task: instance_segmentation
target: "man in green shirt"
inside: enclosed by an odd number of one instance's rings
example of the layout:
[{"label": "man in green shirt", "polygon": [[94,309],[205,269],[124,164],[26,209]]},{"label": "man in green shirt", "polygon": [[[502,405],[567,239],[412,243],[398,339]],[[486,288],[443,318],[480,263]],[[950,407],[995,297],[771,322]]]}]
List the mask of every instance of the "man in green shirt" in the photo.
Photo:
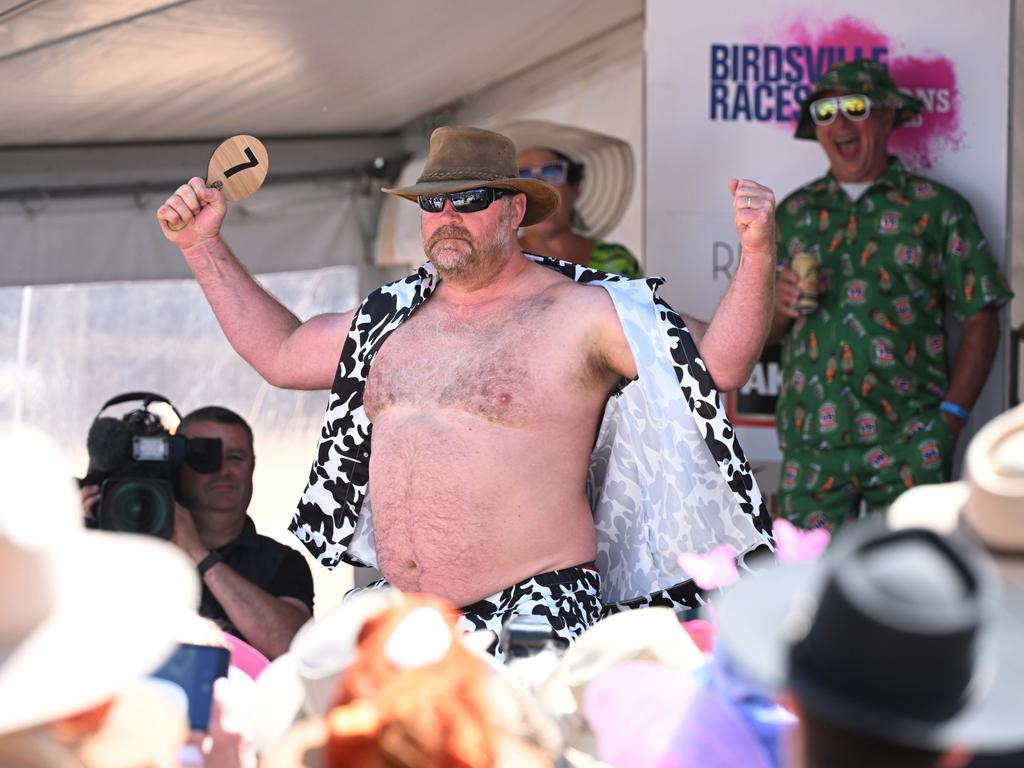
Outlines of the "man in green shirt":
[{"label": "man in green shirt", "polygon": [[[1010,296],[969,203],[954,190],[911,173],[885,151],[890,131],[921,112],[919,100],[897,90],[886,67],[875,61],[839,63],[824,74],[802,104],[796,138],[818,140],[830,161],[830,172],[786,197],[776,211],[780,272],[777,279],[775,315],[768,343],[783,341],[783,381],[777,409],[777,430],[784,455],[779,494],[781,515],[804,527],[827,525],[834,528],[857,513],[863,499],[870,510],[883,508],[909,486],[948,480],[955,441],[989,373],[1001,333],[997,310]],[[816,305],[799,312],[798,276],[791,267],[796,255],[819,265]],[[943,314],[947,308],[963,326],[963,340],[957,358],[947,367]]]}]

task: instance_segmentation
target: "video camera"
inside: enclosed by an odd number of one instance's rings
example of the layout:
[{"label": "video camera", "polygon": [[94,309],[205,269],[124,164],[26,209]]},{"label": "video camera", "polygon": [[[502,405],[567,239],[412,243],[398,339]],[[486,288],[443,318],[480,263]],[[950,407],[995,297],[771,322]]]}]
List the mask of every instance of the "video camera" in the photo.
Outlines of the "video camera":
[{"label": "video camera", "polygon": [[[89,467],[86,476],[79,481],[80,486],[101,485],[101,498],[92,511],[98,529],[148,534],[169,540],[173,533],[175,492],[178,470],[183,464],[204,475],[220,470],[222,451],[221,440],[214,438],[189,438],[171,434],[159,415],[149,408],[154,403],[166,404],[180,423],[181,415],[166,397],[148,392],[129,392],[110,399],[102,406],[89,429],[87,440]],[[109,407],[140,400],[142,405],[119,418],[102,415]]]}]

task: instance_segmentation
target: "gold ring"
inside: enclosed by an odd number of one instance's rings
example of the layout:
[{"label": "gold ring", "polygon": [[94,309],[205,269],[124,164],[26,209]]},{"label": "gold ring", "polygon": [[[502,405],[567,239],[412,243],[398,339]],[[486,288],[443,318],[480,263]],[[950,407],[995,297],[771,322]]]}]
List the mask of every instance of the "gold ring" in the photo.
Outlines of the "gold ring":
[{"label": "gold ring", "polygon": [[751,208],[751,197],[747,196],[746,201],[746,208]]}]

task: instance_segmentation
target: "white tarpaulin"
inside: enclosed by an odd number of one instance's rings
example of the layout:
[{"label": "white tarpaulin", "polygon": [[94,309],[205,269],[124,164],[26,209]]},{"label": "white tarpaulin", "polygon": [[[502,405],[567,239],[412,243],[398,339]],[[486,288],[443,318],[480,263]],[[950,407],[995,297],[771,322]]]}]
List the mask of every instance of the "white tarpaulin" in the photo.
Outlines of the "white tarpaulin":
[{"label": "white tarpaulin", "polygon": [[[75,470],[84,475],[88,462],[84,443],[89,426],[103,402],[126,391],[151,391],[168,397],[183,414],[203,405],[218,404],[231,408],[246,418],[254,429],[256,460],[255,493],[249,510],[262,532],[290,543],[292,538],[284,531],[306,479],[326,401],[326,393],[278,390],[266,384],[229,346],[193,279],[0,288],[0,424],[29,423],[58,437]],[[303,317],[353,305],[357,299],[358,268],[350,266],[263,275],[260,282]],[[331,576],[322,568],[313,568],[322,607],[335,603],[352,575],[345,569]]]},{"label": "white tarpaulin", "polygon": [[[5,266],[3,283],[16,285],[52,283],[56,275],[63,282],[95,282],[122,279],[153,279],[191,274],[179,252],[162,235],[154,213],[167,195],[147,194],[0,202],[0,235],[5,253],[18,255]],[[368,266],[380,200],[378,195],[366,195],[353,182],[325,182],[267,187],[248,200],[231,206],[223,229],[225,237],[252,271],[311,269],[337,264]]]},{"label": "white tarpaulin", "polygon": [[363,3],[352,0],[88,0],[29,0],[0,6],[0,146],[169,140],[225,136],[245,132],[259,137],[374,134],[402,129],[414,118],[456,102],[640,15],[640,0],[518,0],[512,4],[474,0],[393,0]]}]

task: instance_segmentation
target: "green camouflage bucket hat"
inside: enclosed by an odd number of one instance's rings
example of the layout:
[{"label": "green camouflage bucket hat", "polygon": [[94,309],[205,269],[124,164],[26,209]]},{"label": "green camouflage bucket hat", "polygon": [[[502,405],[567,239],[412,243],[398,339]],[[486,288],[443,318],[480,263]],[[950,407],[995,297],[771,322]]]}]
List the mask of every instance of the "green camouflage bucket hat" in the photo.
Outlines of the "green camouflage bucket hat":
[{"label": "green camouflage bucket hat", "polygon": [[816,139],[815,130],[810,114],[810,104],[827,93],[862,93],[870,98],[875,107],[892,108],[894,112],[894,127],[908,122],[921,111],[923,105],[920,100],[898,90],[886,66],[880,62],[862,59],[856,61],[834,64],[816,82],[812,93],[801,102],[799,120],[794,136],[801,139]]}]

